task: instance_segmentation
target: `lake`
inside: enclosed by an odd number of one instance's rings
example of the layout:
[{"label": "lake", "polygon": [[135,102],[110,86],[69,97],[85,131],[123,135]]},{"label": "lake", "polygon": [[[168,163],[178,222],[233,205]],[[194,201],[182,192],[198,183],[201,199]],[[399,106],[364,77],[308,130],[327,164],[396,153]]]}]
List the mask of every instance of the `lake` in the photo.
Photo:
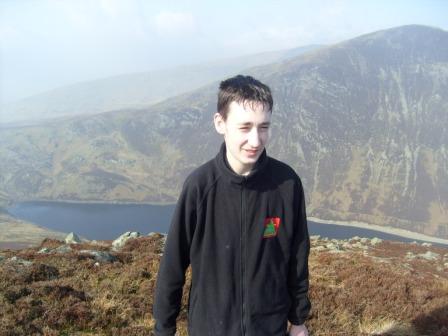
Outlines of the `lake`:
[{"label": "lake", "polygon": [[[53,230],[65,232],[72,232],[91,240],[113,240],[126,231],[137,231],[145,235],[151,232],[167,233],[175,205],[120,204],[80,203],[50,202],[24,202],[15,204],[7,209],[15,217],[35,223],[39,225]],[[309,221],[308,224],[310,235],[339,239],[347,239],[355,236],[371,238],[376,237],[386,240],[409,242],[414,240],[399,236],[367,229],[346,226],[316,223]]]}]

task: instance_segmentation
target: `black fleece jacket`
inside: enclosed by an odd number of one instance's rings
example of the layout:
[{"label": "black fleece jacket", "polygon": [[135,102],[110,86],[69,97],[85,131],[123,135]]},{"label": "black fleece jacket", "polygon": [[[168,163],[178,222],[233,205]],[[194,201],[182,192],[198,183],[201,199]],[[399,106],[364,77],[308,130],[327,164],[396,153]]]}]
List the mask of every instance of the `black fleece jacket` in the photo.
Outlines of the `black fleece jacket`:
[{"label": "black fleece jacket", "polygon": [[217,156],[194,171],[185,181],[171,224],[158,274],[153,312],[156,323],[154,331],[157,336],[174,335],[176,330],[176,318],[179,314],[186,269],[191,263],[192,279],[188,305],[188,328],[190,336],[285,336],[287,327],[287,320],[298,325],[305,321],[311,306],[308,297],[308,260],[310,244],[306,220],[304,197],[301,181],[291,167],[266,155],[265,150],[248,176],[237,175],[230,169],[226,159],[226,147],[224,142]]}]

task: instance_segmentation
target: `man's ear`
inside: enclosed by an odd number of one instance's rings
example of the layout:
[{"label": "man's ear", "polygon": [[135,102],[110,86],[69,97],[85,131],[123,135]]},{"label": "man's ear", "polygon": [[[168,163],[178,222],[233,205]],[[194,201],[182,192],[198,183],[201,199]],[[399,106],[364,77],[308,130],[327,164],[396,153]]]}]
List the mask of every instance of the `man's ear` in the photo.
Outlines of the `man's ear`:
[{"label": "man's ear", "polygon": [[214,123],[216,131],[220,134],[223,135],[225,134],[225,122],[221,114],[219,113],[215,113],[214,118]]}]

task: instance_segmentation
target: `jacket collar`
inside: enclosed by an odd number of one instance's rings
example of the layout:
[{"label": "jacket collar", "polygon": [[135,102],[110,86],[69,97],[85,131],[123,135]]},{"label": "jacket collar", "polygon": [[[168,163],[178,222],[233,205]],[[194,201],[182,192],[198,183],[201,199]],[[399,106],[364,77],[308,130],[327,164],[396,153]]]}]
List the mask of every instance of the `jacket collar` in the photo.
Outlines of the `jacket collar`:
[{"label": "jacket collar", "polygon": [[246,176],[237,174],[231,169],[226,156],[226,145],[224,141],[221,146],[218,154],[216,155],[215,160],[220,170],[232,183],[241,184],[253,181],[258,177],[266,166],[268,162],[268,157],[266,153],[266,149],[264,149],[262,153],[253,167],[250,173]]}]

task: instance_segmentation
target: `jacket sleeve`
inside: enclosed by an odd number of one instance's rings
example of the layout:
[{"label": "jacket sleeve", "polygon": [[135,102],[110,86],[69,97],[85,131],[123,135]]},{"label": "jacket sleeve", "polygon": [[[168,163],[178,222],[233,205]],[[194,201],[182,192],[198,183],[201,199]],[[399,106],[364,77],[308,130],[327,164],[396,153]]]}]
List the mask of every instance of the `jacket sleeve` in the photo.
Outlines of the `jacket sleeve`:
[{"label": "jacket sleeve", "polygon": [[302,184],[299,180],[295,188],[295,199],[294,204],[297,209],[296,214],[295,232],[292,244],[292,248],[288,279],[288,287],[291,300],[291,307],[288,315],[288,319],[292,324],[299,325],[304,323],[308,315],[311,308],[311,304],[308,295],[309,283],[308,260],[310,249],[310,243],[306,217],[305,200]]},{"label": "jacket sleeve", "polygon": [[154,334],[157,336],[171,336],[175,335],[176,329],[176,319],[179,313],[181,307],[182,291],[185,280],[185,272],[190,263],[190,247],[196,219],[196,198],[189,185],[188,187],[188,179],[184,184],[183,189],[179,198],[171,223],[158,273],[153,308],[153,316],[155,320]]}]

